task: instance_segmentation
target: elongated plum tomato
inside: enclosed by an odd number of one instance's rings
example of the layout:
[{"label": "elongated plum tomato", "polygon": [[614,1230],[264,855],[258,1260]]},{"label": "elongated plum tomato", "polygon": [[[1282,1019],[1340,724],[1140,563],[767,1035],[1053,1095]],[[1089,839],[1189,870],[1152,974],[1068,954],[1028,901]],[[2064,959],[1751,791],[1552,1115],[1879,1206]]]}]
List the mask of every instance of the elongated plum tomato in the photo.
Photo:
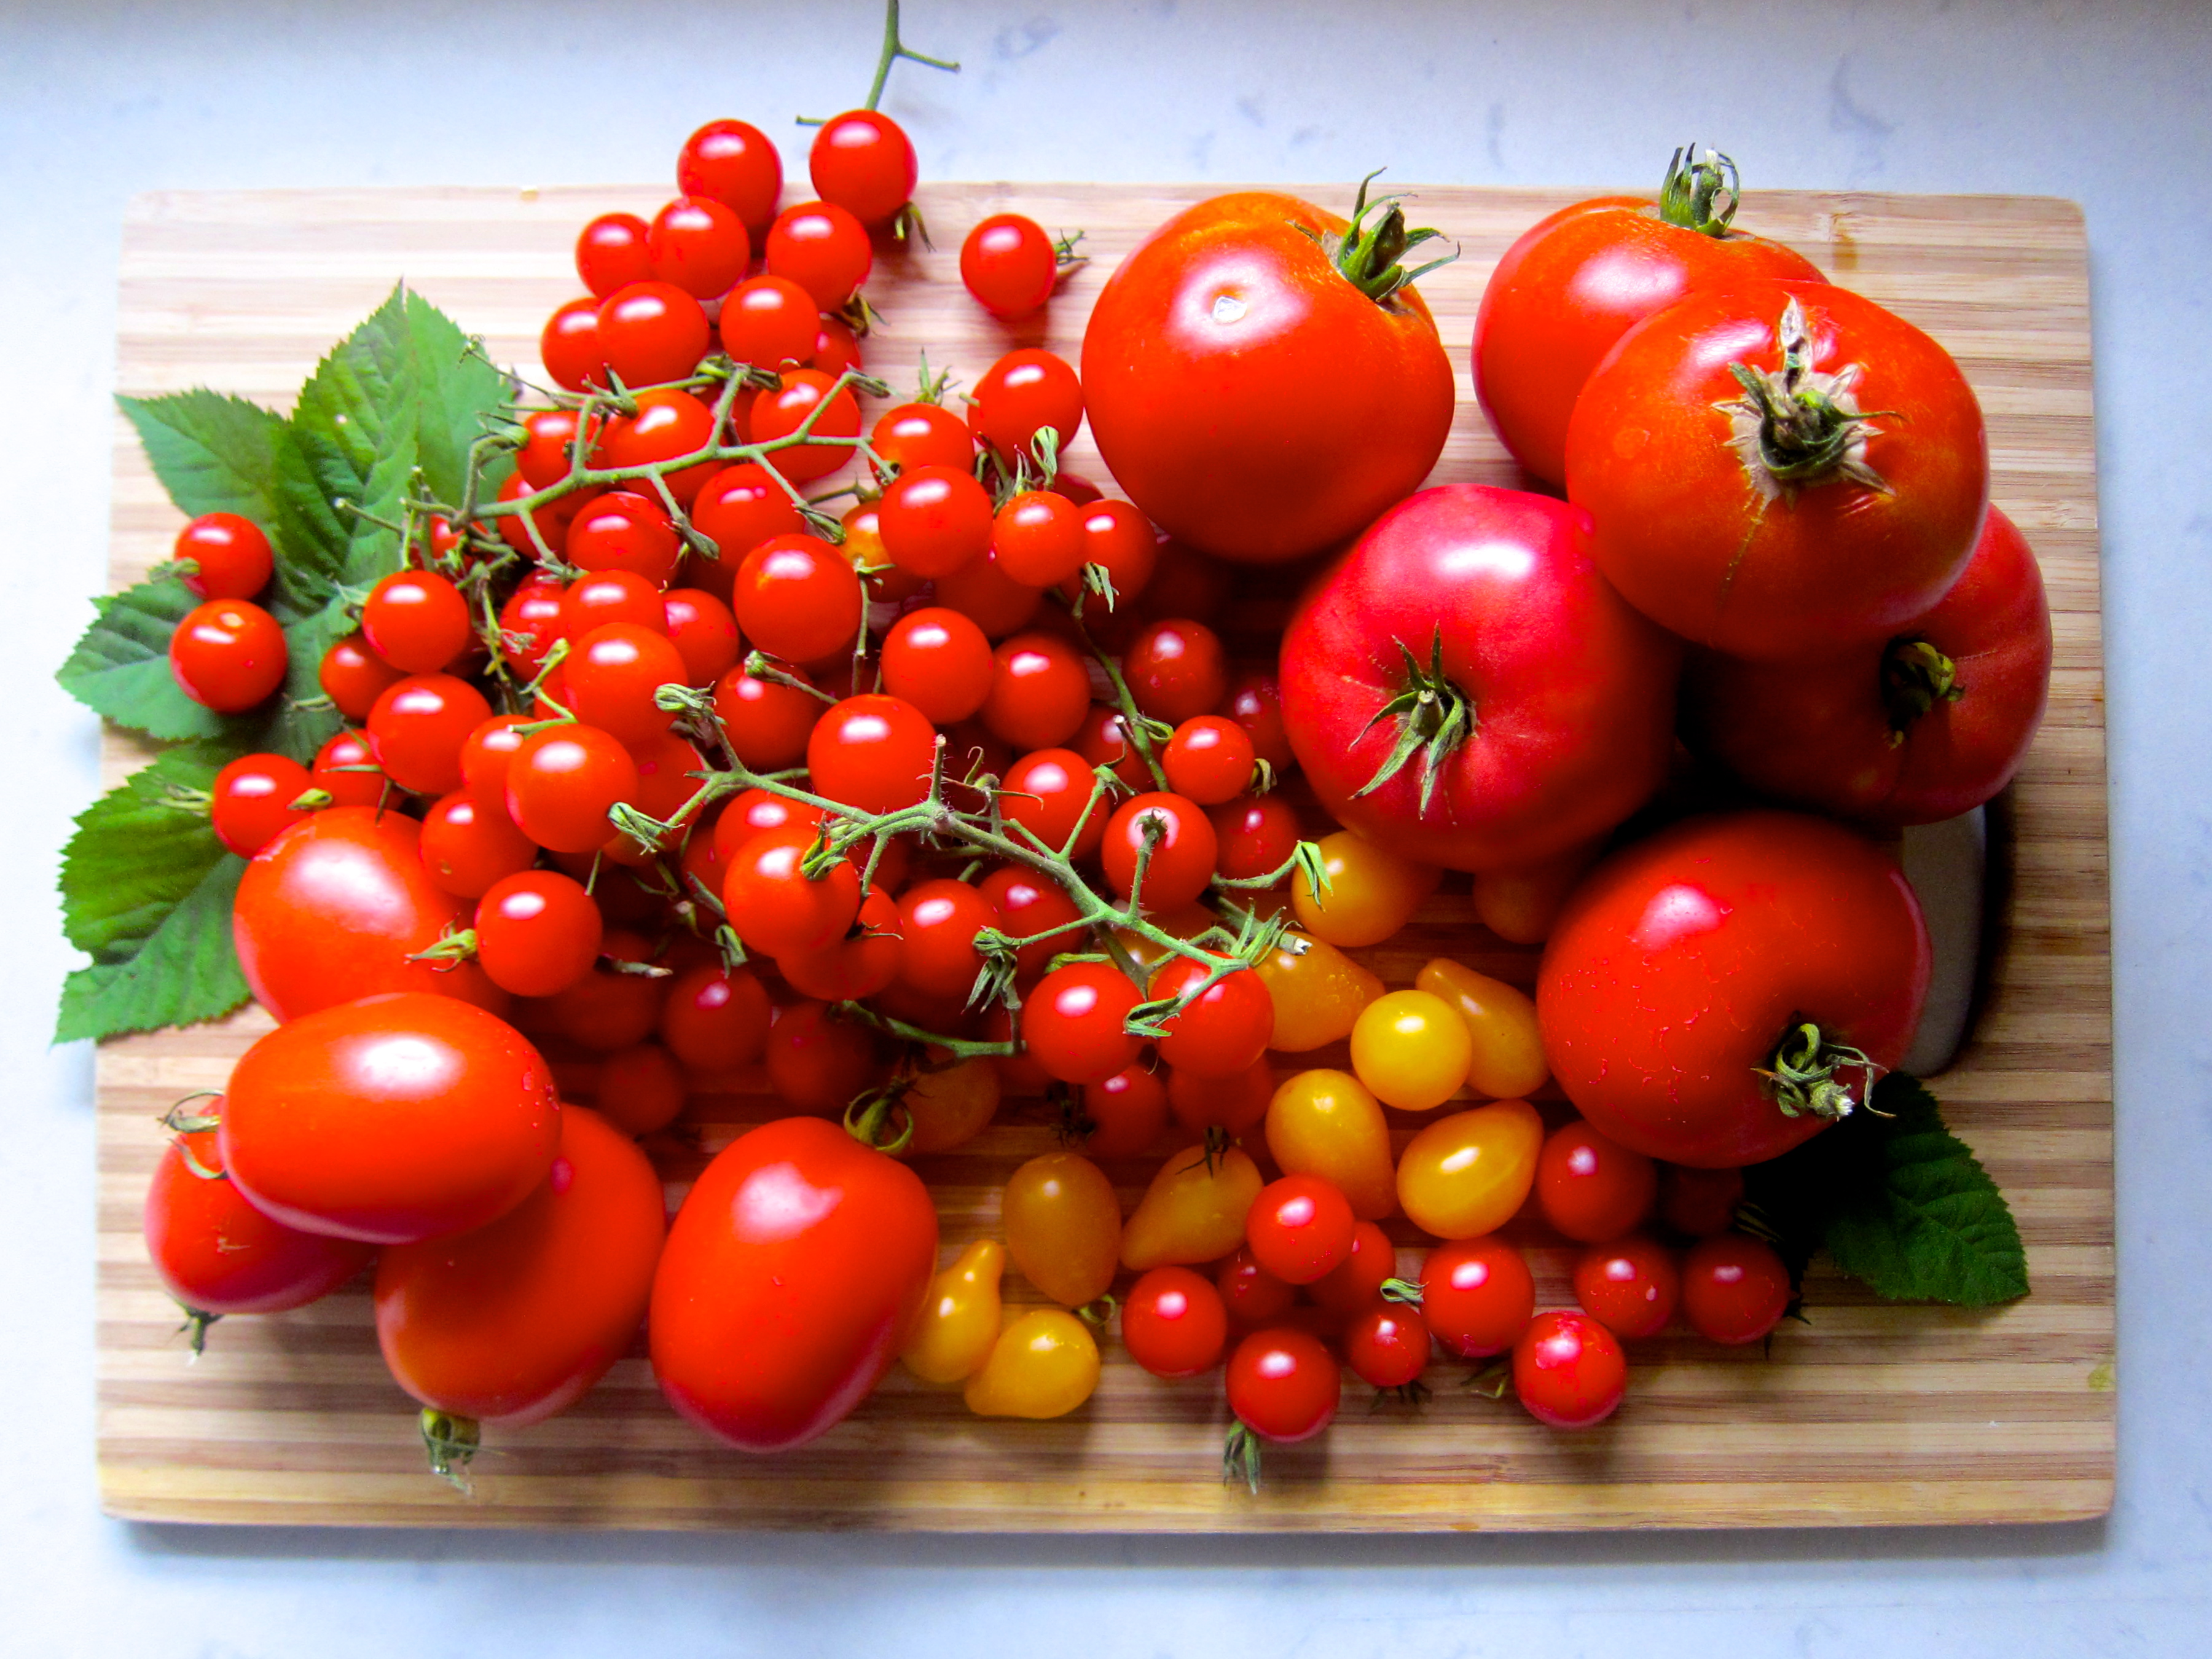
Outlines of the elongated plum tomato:
[{"label": "elongated plum tomato", "polygon": [[1763,276],[1820,282],[1822,274],[1808,260],[1779,243],[1730,228],[1736,201],[1731,162],[1724,179],[1715,163],[1678,152],[1657,201],[1634,196],[1597,198],[1562,208],[1523,233],[1503,255],[1485,289],[1474,335],[1473,363],[1477,398],[1506,447],[1528,472],[1555,486],[1565,483],[1566,431],[1575,401],[1593,371],[1626,331],[1689,293]]},{"label": "elongated plum tomato", "polygon": [[[1296,198],[1256,191],[1221,196],[1176,215],[1124,260],[1100,293],[1086,329],[1080,369],[1093,434],[1115,477],[1151,520],[1202,552],[1248,562],[1279,562],[1317,551],[1357,533],[1387,506],[1417,489],[1441,452],[1453,414],[1453,372],[1426,307],[1394,264],[1395,204],[1367,204],[1364,235],[1348,235],[1345,220]],[[1333,259],[1321,239],[1345,238]]]},{"label": "elongated plum tomato", "polygon": [[426,1407],[485,1422],[520,1427],[556,1415],[578,1401],[627,1350],[644,1316],[665,1233],[665,1200],[659,1176],[630,1138],[591,1109],[570,1106],[562,1109],[559,1148],[545,1180],[521,1204],[490,1224],[457,1238],[386,1248],[378,1261],[374,1300],[379,1345],[395,1382]]},{"label": "elongated plum tomato", "polygon": [[1536,1002],[1545,1049],[1561,1088],[1598,1130],[1626,1146],[1677,1164],[1714,1169],[1764,1162],[1796,1146],[1864,1101],[1873,1076],[1899,1063],[1919,1021],[1931,973],[1931,948],[1917,899],[1892,858],[1853,832],[1824,820],[1772,811],[1689,819],[1629,848],[1592,871],[1555,928],[1540,965]]},{"label": "elongated plum tomato", "polygon": [[2048,605],[2034,555],[2011,521],[1993,505],[1967,568],[1933,610],[1887,640],[1816,662],[1757,663],[1711,653],[1694,653],[1685,678],[1684,738],[1699,753],[1714,757],[1766,796],[1871,823],[1893,826],[1937,822],[1983,805],[2012,780],[2044,714],[2053,648]]},{"label": "elongated plum tomato", "polygon": [[1680,654],[1674,641],[1628,607],[1597,573],[1588,514],[1551,499],[1472,483],[1429,489],[1392,508],[1308,592],[1283,638],[1280,695],[1292,746],[1323,805],[1345,826],[1400,856],[1466,871],[1531,861],[1612,828],[1657,788],[1672,754],[1674,689]]},{"label": "elongated plum tomato", "polygon": [[655,1278],[649,1321],[653,1365],[662,1390],[678,1412],[705,1431],[743,1449],[766,1453],[802,1444],[842,1421],[875,1387],[915,1331],[935,1267],[939,1225],[927,1190],[915,1172],[822,1119],[793,1117],[751,1129],[722,1151],[696,1181],[673,1224]]},{"label": "elongated plum tomato", "polygon": [[1277,1089],[1268,1108],[1264,1134],[1271,1154],[1285,1175],[1309,1174],[1323,1177],[1342,1192],[1355,1216],[1369,1221],[1389,1216],[1398,1206],[1389,1128],[1378,1101],[1354,1076],[1336,1070],[1314,1069],[1294,1075]]},{"label": "elongated plum tomato", "polygon": [[1979,404],[1954,360],[1933,338],[1867,298],[1826,284],[1765,281],[1692,295],[1627,333],[1585,386],[1568,431],[1568,497],[1594,517],[1595,563],[1623,598],[1662,626],[1697,644],[1758,660],[1813,660],[1890,637],[1931,610],[1963,570],[1980,532],[1988,494],[1987,442]]},{"label": "elongated plum tomato", "polygon": [[420,855],[421,825],[409,817],[360,806],[327,808],[277,836],[246,866],[234,903],[231,926],[241,969],[256,1000],[281,1022],[382,991],[430,992],[503,1012],[507,998],[474,963],[410,959],[437,943],[445,932],[466,927],[470,905],[438,887]]},{"label": "elongated plum tomato", "polygon": [[514,1208],[546,1177],[557,1148],[561,1113],[550,1067],[524,1036],[495,1016],[447,997],[402,993],[369,997],[297,1018],[258,1040],[235,1065],[219,1131],[225,1168],[251,1203],[278,1221],[304,1230],[379,1244],[408,1243],[482,1226]]},{"label": "elongated plum tomato", "polygon": [[1070,1308],[1081,1307],[1103,1295],[1111,1285],[1118,1263],[1121,1229],[1119,1204],[1111,1182],[1092,1161],[1074,1152],[1051,1152],[1026,1161],[1008,1177],[1000,1207],[1007,1250],[1025,1279],[1051,1299]]}]

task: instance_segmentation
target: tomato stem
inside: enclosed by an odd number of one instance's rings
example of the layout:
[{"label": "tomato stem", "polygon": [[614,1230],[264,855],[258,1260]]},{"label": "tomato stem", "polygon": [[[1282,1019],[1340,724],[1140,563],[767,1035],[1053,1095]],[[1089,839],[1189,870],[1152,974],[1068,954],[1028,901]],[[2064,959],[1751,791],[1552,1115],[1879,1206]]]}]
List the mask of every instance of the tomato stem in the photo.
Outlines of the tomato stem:
[{"label": "tomato stem", "polygon": [[1738,170],[1731,158],[1708,147],[1699,160],[1695,144],[1677,149],[1669,162],[1658,198],[1658,214],[1662,222],[1719,240],[1725,240],[1741,202]]},{"label": "tomato stem", "polygon": [[195,1363],[204,1353],[208,1329],[224,1316],[219,1314],[192,1308],[189,1304],[179,1304],[185,1316],[184,1323],[178,1328],[178,1332],[187,1335],[190,1350],[190,1363]]},{"label": "tomato stem", "polygon": [[1240,1419],[1233,1423],[1227,1434],[1222,1457],[1222,1480],[1224,1485],[1243,1484],[1250,1494],[1257,1497],[1261,1485],[1261,1442],[1250,1428]]},{"label": "tomato stem", "polygon": [[1442,662],[1441,624],[1432,634],[1431,661],[1425,669],[1402,640],[1396,641],[1403,659],[1406,679],[1404,688],[1381,708],[1362,730],[1361,738],[1386,720],[1398,720],[1398,738],[1390,754],[1368,782],[1352,794],[1355,800],[1382,787],[1418,754],[1421,757],[1420,812],[1428,812],[1444,761],[1474,732],[1475,714],[1471,701],[1449,678]]},{"label": "tomato stem", "polygon": [[[1766,1067],[1753,1068],[1765,1081],[1768,1093],[1785,1116],[1808,1114],[1840,1121],[1869,1099],[1882,1067],[1860,1049],[1830,1038],[1813,1021],[1796,1019],[1782,1033]],[[1837,1079],[1839,1072],[1858,1072],[1864,1086],[1856,1100],[1849,1086]]]},{"label": "tomato stem", "polygon": [[1911,726],[1941,702],[1956,702],[1964,696],[1965,688],[1958,683],[1955,663],[1926,640],[1901,635],[1887,644],[1881,665],[1881,692],[1888,719],[1890,747],[1901,746]]},{"label": "tomato stem", "polygon": [[1418,1310],[1424,1305],[1424,1291],[1419,1283],[1392,1276],[1385,1280],[1378,1288],[1378,1294],[1382,1301],[1407,1305]]},{"label": "tomato stem", "polygon": [[468,1468],[481,1447],[481,1427],[476,1419],[427,1407],[419,1413],[418,1425],[431,1472],[447,1481],[465,1495],[473,1496],[473,1487]]},{"label": "tomato stem", "polygon": [[[1383,169],[1378,168],[1361,181],[1346,232],[1316,234],[1302,225],[1297,228],[1316,241],[1340,274],[1376,304],[1388,306],[1400,289],[1459,258],[1460,249],[1409,270],[1399,263],[1405,254],[1426,242],[1441,240],[1442,233],[1431,227],[1408,230],[1400,203],[1405,198],[1394,193],[1369,199],[1368,188]],[[1380,209],[1382,216],[1370,225],[1366,222],[1368,214]]]},{"label": "tomato stem", "polygon": [[900,0],[887,0],[882,52],[863,108],[871,111],[877,110],[893,64],[901,58],[950,72],[959,72],[959,62],[938,59],[916,52],[905,46],[900,33]]},{"label": "tomato stem", "polygon": [[1855,362],[1831,373],[1814,368],[1811,334],[1798,297],[1788,299],[1777,329],[1783,364],[1778,371],[1762,370],[1737,361],[1728,367],[1745,395],[1714,406],[1730,418],[1732,443],[1763,502],[1791,498],[1805,488],[1839,477],[1886,495],[1891,487],[1866,461],[1867,441],[1881,432],[1870,422],[1893,411],[1861,411],[1853,391],[1862,370]]}]

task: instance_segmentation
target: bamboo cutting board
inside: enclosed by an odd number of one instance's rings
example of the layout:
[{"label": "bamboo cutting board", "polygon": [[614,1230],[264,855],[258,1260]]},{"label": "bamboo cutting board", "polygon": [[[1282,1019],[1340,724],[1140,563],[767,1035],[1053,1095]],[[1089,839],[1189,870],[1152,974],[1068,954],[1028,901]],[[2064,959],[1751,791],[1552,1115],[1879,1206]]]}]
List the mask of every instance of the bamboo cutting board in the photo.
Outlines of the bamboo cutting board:
[{"label": "bamboo cutting board", "polygon": [[[425,1474],[410,1403],[382,1371],[363,1283],[289,1316],[224,1321],[194,1364],[144,1255],[138,1207],[163,1139],[154,1121],[180,1094],[222,1085],[233,1060],[268,1024],[261,1014],[109,1043],[99,1056],[99,1467],[104,1506],[117,1516],[166,1521],[518,1526],[880,1528],[966,1530],[1540,1529],[2066,1520],[2105,1513],[2113,1486],[2113,1234],[2106,823],[2086,246],[2078,209],[2051,199],[1770,193],[1753,199],[1745,226],[1792,242],[1832,274],[1928,328],[1958,356],[1988,412],[1995,497],[2034,543],[2049,583],[2057,647],[2050,713],[2011,799],[2008,887],[1983,1010],[1961,1060],[1934,1082],[1952,1121],[2008,1194],[2027,1244],[2033,1294],[1993,1311],[1885,1305],[1832,1274],[1808,1281],[1808,1324],[1785,1324],[1767,1352],[1723,1350],[1676,1333],[1634,1348],[1627,1404],[1599,1430],[1565,1436],[1462,1387],[1462,1368],[1433,1366],[1427,1406],[1371,1410],[1354,1382],[1336,1425],[1316,1443],[1268,1451],[1267,1487],[1256,1498],[1214,1478],[1226,1417],[1216,1378],[1170,1386],[1143,1374],[1109,1340],[1103,1382],[1087,1407],[1054,1424],[980,1419],[899,1371],[846,1424],[803,1451],[764,1460],[718,1448],[662,1406],[640,1349],[568,1416],[527,1431],[493,1434],[470,1498]],[[655,210],[655,188],[163,194],[132,204],[122,256],[118,387],[145,394],[205,384],[282,406],[319,356],[404,277],[510,362],[531,365],[543,318],[578,289],[568,259],[576,230],[599,211]],[[871,370],[909,386],[920,349],[970,383],[1004,349],[1042,343],[1074,358],[1091,296],[1122,253],[1175,209],[1213,192],[1197,186],[939,185],[920,198],[941,247],[883,256],[869,291],[888,320],[867,347]],[[1428,189],[1414,215],[1462,244],[1464,258],[1422,283],[1462,374],[1460,415],[1437,478],[1517,482],[1473,402],[1465,350],[1484,280],[1507,243],[1568,193]],[[969,224],[1003,208],[1086,234],[1090,256],[1042,319],[1007,327],[988,319],[957,286],[957,245]],[[946,1250],[995,1226],[997,1187],[1014,1164],[1054,1145],[1041,1115],[1016,1101],[969,1147],[921,1164],[943,1209]],[[1462,880],[1390,947],[1364,954],[1397,984],[1439,950],[1527,985],[1535,963],[1474,923]],[[165,557],[178,522],[118,417],[111,578],[120,587]],[[674,1200],[707,1157],[775,1103],[746,1092],[694,1097],[680,1134],[653,1143]],[[1537,1273],[1540,1306],[1571,1304],[1568,1248],[1516,1223]],[[1138,1159],[1108,1170],[1131,1204],[1152,1166]],[[111,784],[141,757],[111,733]],[[1094,451],[1077,444],[1073,470],[1102,477]],[[1341,209],[1346,189],[1301,191]]]}]

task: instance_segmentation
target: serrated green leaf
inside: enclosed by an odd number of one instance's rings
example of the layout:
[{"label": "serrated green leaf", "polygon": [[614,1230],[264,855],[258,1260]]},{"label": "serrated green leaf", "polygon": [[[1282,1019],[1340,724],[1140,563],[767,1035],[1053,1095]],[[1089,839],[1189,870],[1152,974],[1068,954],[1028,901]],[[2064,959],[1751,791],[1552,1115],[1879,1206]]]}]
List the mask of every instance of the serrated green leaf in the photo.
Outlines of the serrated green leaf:
[{"label": "serrated green leaf", "polygon": [[175,804],[173,791],[207,788],[229,755],[222,744],[198,744],[168,750],[82,813],[64,854],[61,880],[65,930],[72,944],[93,955],[93,965],[70,975],[61,1001],[56,1041],[100,1037],[216,1018],[240,1005],[249,994],[236,959],[231,926],[232,902],[246,862],[222,847],[204,814]]},{"label": "serrated green leaf", "polygon": [[410,291],[405,295],[405,316],[410,338],[421,366],[416,438],[420,463],[430,489],[440,500],[456,503],[464,491],[470,447],[485,432],[485,416],[511,397],[507,379],[479,353],[470,351],[468,338],[457,325],[421,295]]},{"label": "serrated green leaf", "polygon": [[396,288],[385,303],[324,358],[302,390],[291,421],[292,431],[319,498],[341,529],[337,561],[319,565],[313,573],[328,584],[365,587],[399,567],[398,534],[374,520],[398,521],[418,454],[418,410],[423,383],[421,362],[408,327],[404,288]]}]

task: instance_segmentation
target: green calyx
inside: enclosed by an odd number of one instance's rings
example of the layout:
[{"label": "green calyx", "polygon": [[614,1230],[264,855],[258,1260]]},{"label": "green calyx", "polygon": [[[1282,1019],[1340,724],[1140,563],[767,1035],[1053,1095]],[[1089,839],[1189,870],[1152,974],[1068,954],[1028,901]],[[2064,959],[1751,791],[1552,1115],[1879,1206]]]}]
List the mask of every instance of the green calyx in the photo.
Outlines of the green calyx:
[{"label": "green calyx", "polygon": [[[1376,304],[1388,304],[1399,289],[1459,258],[1459,249],[1410,270],[1399,264],[1404,254],[1425,243],[1441,239],[1442,233],[1431,228],[1408,228],[1400,204],[1403,198],[1394,194],[1369,199],[1368,188],[1382,168],[1361,180],[1348,227],[1343,234],[1317,234],[1301,225],[1299,229],[1316,240],[1340,273]],[[1380,216],[1370,224],[1368,216],[1380,210]]]},{"label": "green calyx", "polygon": [[1741,362],[1729,363],[1729,370],[1745,395],[1714,406],[1731,422],[1731,439],[1759,496],[1767,500],[1838,477],[1888,495],[1890,486],[1865,462],[1866,441],[1880,431],[1870,423],[1885,411],[1862,411],[1851,392],[1861,372],[1855,363],[1828,373],[1813,367],[1813,343],[1802,304],[1794,295],[1786,303],[1777,330],[1783,359],[1779,370],[1760,369]]},{"label": "green calyx", "polygon": [[[1859,1048],[1831,1040],[1814,1022],[1795,1019],[1778,1041],[1767,1067],[1754,1068],[1765,1083],[1766,1091],[1784,1115],[1794,1117],[1808,1114],[1833,1121],[1843,1119],[1869,1099],[1881,1067]],[[1857,1093],[1837,1074],[1855,1072],[1860,1085]]]},{"label": "green calyx", "polygon": [[1740,205],[1739,175],[1732,159],[1709,148],[1698,158],[1694,143],[1674,151],[1659,192],[1658,214],[1663,222],[1722,240],[1729,234],[1729,226]]},{"label": "green calyx", "polygon": [[1261,1480],[1261,1453],[1260,1439],[1241,1419],[1233,1423],[1225,1439],[1222,1463],[1222,1480],[1224,1485],[1243,1484],[1254,1497],[1260,1493]]},{"label": "green calyx", "polygon": [[1475,714],[1470,700],[1447,676],[1442,661],[1440,625],[1432,635],[1431,660],[1425,667],[1402,641],[1398,641],[1407,677],[1404,688],[1382,707],[1362,731],[1361,736],[1388,720],[1398,722],[1398,736],[1390,755],[1366,784],[1353,793],[1356,799],[1381,788],[1419,755],[1421,767],[1420,811],[1428,811],[1443,763],[1475,731]]},{"label": "green calyx", "polygon": [[1912,725],[1942,702],[1955,702],[1963,698],[1965,689],[1958,681],[1955,663],[1927,641],[1900,635],[1887,645],[1881,665],[1881,694],[1888,717],[1890,747],[1901,745]]},{"label": "green calyx", "polygon": [[474,1493],[468,1468],[481,1446],[481,1425],[472,1418],[427,1407],[420,1413],[418,1423],[430,1470],[466,1496]]}]

